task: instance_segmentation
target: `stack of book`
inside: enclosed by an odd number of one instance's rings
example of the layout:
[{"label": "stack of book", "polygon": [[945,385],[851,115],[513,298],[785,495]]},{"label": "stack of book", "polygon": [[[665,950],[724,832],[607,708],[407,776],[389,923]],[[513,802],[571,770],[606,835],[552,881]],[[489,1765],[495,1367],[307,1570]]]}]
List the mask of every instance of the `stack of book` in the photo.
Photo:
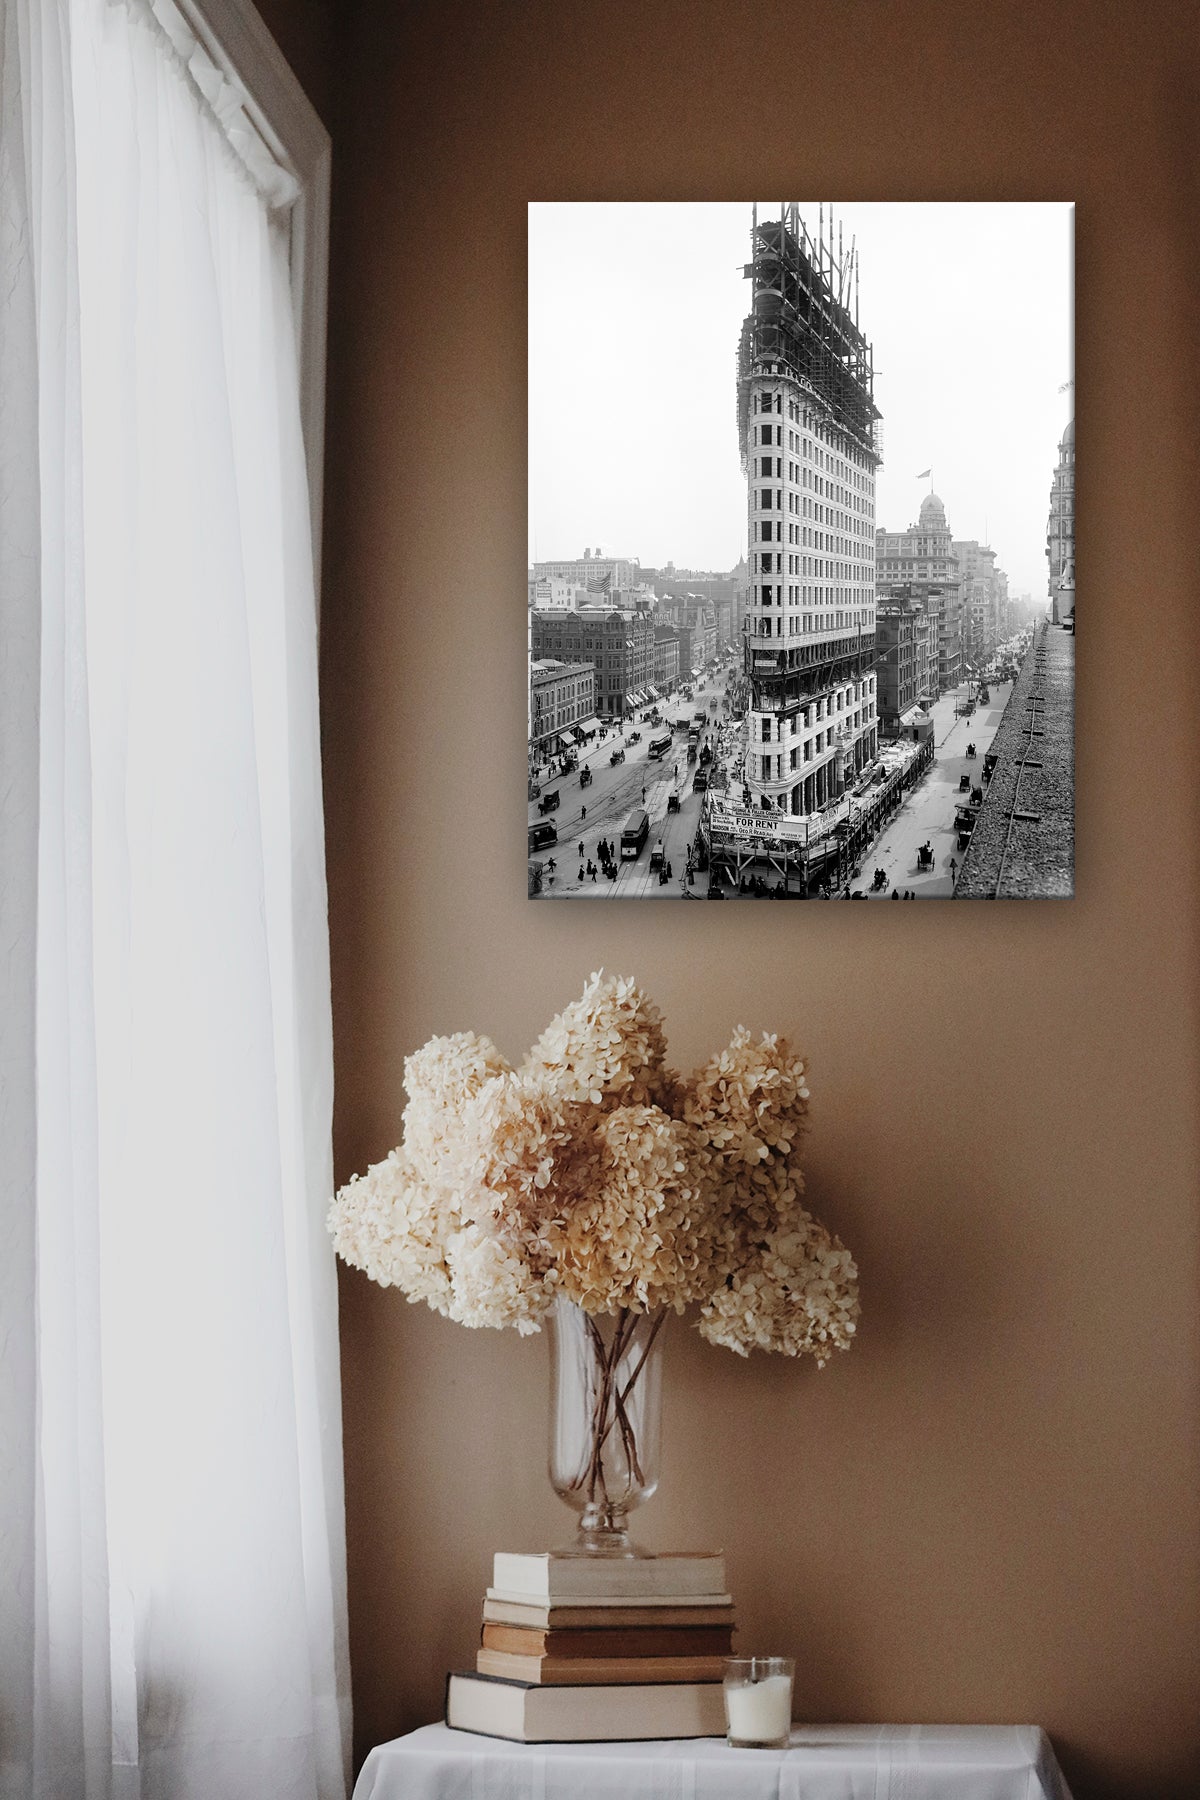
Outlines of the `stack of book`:
[{"label": "stack of book", "polygon": [[446,1721],[453,1727],[520,1741],[578,1741],[715,1736],[724,1734],[723,1659],[732,1653],[734,1613],[721,1554],[671,1554],[623,1559],[497,1553],[484,1604],[482,1638],[474,1672],[452,1674],[448,1679]]}]

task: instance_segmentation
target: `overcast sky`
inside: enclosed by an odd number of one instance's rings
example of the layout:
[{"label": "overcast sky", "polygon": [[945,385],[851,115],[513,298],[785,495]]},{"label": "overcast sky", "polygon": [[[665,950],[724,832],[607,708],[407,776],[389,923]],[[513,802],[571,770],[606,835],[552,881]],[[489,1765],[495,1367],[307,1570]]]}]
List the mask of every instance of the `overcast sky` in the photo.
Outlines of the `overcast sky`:
[{"label": "overcast sky", "polygon": [[[750,257],[751,205],[747,203],[535,203],[529,210],[529,560],[581,556],[586,546],[643,563],[726,571],[746,549],[746,491],[736,433],[736,352],[751,289],[741,270]],[[991,542],[1016,594],[1046,595],[1045,531],[1058,438],[1074,411],[1073,368],[1073,210],[1068,203],[834,203],[845,254],[857,239],[860,326],[874,346],[875,398],[883,416],[883,463],[877,483],[877,524],[899,531],[914,521],[931,481],[917,478],[929,466],[954,536]],[[801,216],[816,237],[819,202],[800,202]],[[779,203],[759,202],[759,218],[779,216]]]}]

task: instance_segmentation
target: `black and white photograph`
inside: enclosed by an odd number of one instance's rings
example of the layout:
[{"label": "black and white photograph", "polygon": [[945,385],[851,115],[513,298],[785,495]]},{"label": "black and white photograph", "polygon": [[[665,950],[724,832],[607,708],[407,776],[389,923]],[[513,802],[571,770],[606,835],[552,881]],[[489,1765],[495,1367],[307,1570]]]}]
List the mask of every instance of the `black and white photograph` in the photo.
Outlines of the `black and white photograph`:
[{"label": "black and white photograph", "polygon": [[1074,895],[1074,210],[1071,202],[762,202],[548,202],[529,205],[528,894],[541,899],[1061,899]]}]

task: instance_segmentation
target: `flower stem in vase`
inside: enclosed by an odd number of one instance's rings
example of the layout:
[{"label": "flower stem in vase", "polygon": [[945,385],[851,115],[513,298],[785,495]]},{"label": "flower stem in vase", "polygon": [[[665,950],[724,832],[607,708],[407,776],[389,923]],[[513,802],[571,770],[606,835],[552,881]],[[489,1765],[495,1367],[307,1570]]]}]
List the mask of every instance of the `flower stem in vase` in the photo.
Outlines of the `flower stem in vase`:
[{"label": "flower stem in vase", "polygon": [[650,1314],[621,1309],[613,1314],[588,1315],[569,1302],[559,1300],[553,1315],[550,1479],[559,1495],[581,1515],[578,1536],[568,1549],[571,1554],[628,1556],[642,1554],[630,1540],[626,1514],[653,1494],[658,1480],[661,1379],[660,1352],[663,1311]]}]

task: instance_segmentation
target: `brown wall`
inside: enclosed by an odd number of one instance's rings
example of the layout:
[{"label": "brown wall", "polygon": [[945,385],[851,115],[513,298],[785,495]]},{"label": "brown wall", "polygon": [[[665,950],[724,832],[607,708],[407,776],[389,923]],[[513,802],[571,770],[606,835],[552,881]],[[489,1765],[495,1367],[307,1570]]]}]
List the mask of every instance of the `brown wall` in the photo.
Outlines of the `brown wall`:
[{"label": "brown wall", "polygon": [[[1042,1721],[1081,1800],[1182,1800],[1200,1779],[1195,1707],[1200,1583],[1197,1483],[1195,612],[1197,124],[1195,9],[1173,6],[881,3],[363,4],[337,17],[340,49],[323,667],[337,1060],[337,1159],[342,1180],[398,1138],[403,1057],[432,1034],[477,1027],[515,1056],[596,965],[636,975],[665,1009],[676,1059],[688,1066],[744,1022],[792,1033],[813,1061],[812,1203],[859,1255],[865,1310],[857,1348],[823,1372],[762,1358],[743,1364],[680,1327],[668,1349],[667,1474],[642,1531],[656,1546],[724,1545],[748,1648],[796,1650],[798,1713],[814,1719]],[[801,190],[845,198],[1075,198],[1079,385],[1078,897],[1073,902],[883,908],[545,906],[523,898],[525,207],[528,198],[744,198]],[[438,1715],[444,1669],[470,1662],[491,1551],[556,1542],[568,1526],[544,1479],[545,1351],[541,1341],[459,1329],[350,1274],[342,1286],[352,1648],[359,1749]],[[996,283],[1036,281],[1036,271],[996,268]]]},{"label": "brown wall", "polygon": [[334,16],[339,0],[256,0],[257,9],[282,50],[328,130],[333,128],[337,61],[336,56],[343,34],[335,32]]}]

